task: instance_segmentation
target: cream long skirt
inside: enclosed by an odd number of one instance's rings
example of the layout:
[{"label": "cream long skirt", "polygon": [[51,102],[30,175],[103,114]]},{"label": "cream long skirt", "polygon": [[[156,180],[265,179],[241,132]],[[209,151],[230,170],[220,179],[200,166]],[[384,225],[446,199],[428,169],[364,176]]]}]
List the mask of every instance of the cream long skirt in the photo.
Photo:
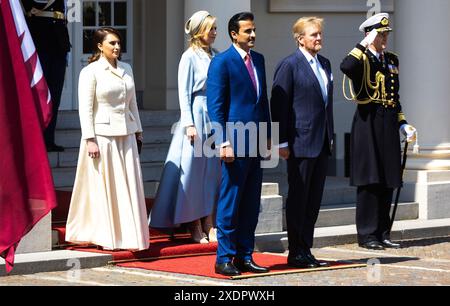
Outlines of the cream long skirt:
[{"label": "cream long skirt", "polygon": [[96,135],[96,139],[100,152],[100,157],[96,159],[89,158],[85,139],[81,141],[77,170],[70,206],[66,230],[66,241],[77,243],[92,243],[111,250],[118,249],[141,250],[149,248],[149,233],[141,167],[134,133],[133,135],[108,137]]}]

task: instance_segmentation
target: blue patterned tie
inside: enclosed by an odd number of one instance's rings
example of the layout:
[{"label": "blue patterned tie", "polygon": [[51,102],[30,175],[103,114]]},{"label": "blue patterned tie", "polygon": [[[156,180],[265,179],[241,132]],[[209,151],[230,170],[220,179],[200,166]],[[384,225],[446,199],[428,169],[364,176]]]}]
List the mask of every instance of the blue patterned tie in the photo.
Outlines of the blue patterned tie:
[{"label": "blue patterned tie", "polygon": [[312,59],[311,62],[312,66],[313,64],[314,69],[313,69],[318,80],[320,85],[323,97],[325,104],[327,104],[327,92],[326,88],[325,83],[319,69],[319,63],[317,59]]}]

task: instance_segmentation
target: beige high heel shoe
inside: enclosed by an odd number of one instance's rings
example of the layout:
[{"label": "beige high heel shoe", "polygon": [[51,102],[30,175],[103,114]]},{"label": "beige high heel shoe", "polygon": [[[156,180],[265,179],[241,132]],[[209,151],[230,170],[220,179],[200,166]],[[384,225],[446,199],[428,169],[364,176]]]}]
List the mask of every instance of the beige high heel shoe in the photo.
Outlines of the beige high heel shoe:
[{"label": "beige high heel shoe", "polygon": [[212,216],[211,215],[201,219],[202,226],[203,232],[208,233],[208,236],[209,242],[217,242],[217,232],[216,228],[214,228],[212,220]]},{"label": "beige high heel shoe", "polygon": [[191,222],[189,225],[189,230],[194,241],[201,244],[205,244],[209,243],[209,242],[206,235],[202,230],[202,228],[200,220],[198,220]]}]

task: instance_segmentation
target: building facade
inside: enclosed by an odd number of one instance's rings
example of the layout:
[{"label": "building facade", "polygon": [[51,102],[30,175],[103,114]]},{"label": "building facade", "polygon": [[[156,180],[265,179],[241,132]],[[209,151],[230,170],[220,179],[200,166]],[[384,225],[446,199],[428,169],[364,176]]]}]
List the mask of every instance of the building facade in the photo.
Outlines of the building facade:
[{"label": "building facade", "polygon": [[220,51],[229,47],[230,41],[227,32],[227,20],[235,13],[241,11],[251,11],[255,14],[257,31],[256,51],[265,54],[269,96],[275,67],[281,59],[295,50],[296,46],[291,33],[291,27],[299,17],[313,15],[325,18],[323,55],[331,59],[335,86],[335,105],[334,109],[336,138],[335,167],[333,174],[344,177],[346,165],[346,136],[350,131],[355,105],[345,100],[342,91],[342,74],[339,69],[342,58],[364,37],[357,29],[367,15],[381,11],[391,13],[394,31],[390,36],[389,49],[400,55],[401,101],[409,123],[415,126],[419,132],[420,154],[409,154],[406,192],[420,203],[422,218],[450,217],[450,182],[450,125],[447,118],[450,113],[450,62],[445,54],[450,48],[450,35],[446,32],[450,27],[450,0],[341,0],[338,5],[334,0],[125,0],[82,0],[82,13],[79,22],[68,23],[73,47],[70,57],[62,101],[61,110],[74,110],[78,109],[77,92],[78,75],[90,54],[89,34],[98,26],[114,26],[121,31],[125,39],[123,59],[133,65],[140,108],[147,110],[178,110],[177,87],[177,68],[180,57],[186,47],[186,39],[183,29],[184,23],[195,11],[203,9],[218,17],[218,37],[214,46]]}]

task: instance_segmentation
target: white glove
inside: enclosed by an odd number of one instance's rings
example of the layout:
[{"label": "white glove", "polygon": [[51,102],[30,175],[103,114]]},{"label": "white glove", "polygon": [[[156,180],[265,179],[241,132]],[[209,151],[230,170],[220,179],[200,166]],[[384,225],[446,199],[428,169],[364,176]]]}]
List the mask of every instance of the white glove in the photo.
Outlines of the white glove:
[{"label": "white glove", "polygon": [[408,142],[412,142],[416,140],[417,136],[417,129],[412,126],[408,124],[403,124],[400,128],[400,132],[406,137],[406,141]]},{"label": "white glove", "polygon": [[373,29],[361,42],[360,44],[366,48],[371,45],[374,41],[378,34],[377,30],[375,29]]}]

